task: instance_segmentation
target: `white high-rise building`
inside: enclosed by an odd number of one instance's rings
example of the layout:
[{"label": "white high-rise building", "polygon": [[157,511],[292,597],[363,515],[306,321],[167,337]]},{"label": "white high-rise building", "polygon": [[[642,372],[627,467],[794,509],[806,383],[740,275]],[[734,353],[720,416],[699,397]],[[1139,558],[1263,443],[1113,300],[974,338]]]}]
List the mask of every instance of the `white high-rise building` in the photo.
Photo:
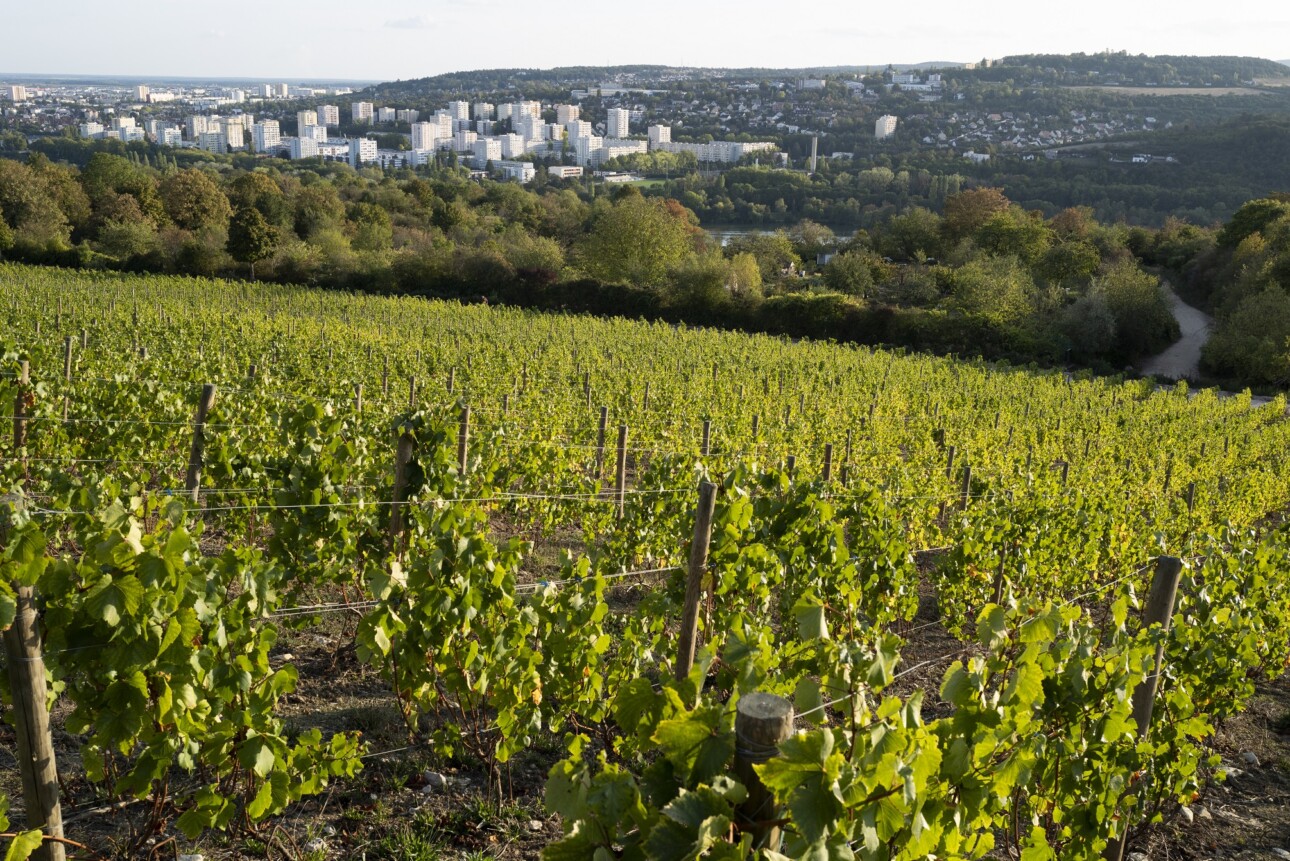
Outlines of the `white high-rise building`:
[{"label": "white high-rise building", "polygon": [[396,121],[402,123],[407,123],[412,124],[418,121],[420,113],[417,109],[401,109],[396,111]]},{"label": "white high-rise building", "polygon": [[277,86],[277,95],[281,98],[288,98],[290,94],[290,89],[287,83],[279,83]]},{"label": "white high-rise building", "polygon": [[252,133],[253,151],[262,153],[277,149],[281,143],[280,127],[277,120],[266,120],[259,123],[253,124]]},{"label": "white high-rise building", "polygon": [[875,123],[875,137],[880,140],[889,137],[894,134],[898,123],[898,117],[890,115],[883,115],[878,118]]},{"label": "white high-rise building", "polygon": [[502,141],[497,138],[482,138],[475,141],[472,148],[474,164],[476,168],[483,169],[487,166],[488,162],[500,160],[502,156]]},{"label": "white high-rise building", "polygon": [[253,126],[254,122],[252,115],[243,114],[219,119],[219,129],[225,136],[228,150],[236,150],[243,149],[246,145],[246,132]]},{"label": "white high-rise building", "polygon": [[303,135],[306,128],[318,125],[318,121],[317,112],[312,110],[305,110],[297,113],[297,126],[300,134]]},{"label": "white high-rise building", "polygon": [[149,86],[145,85],[139,85],[135,87],[135,96],[138,101],[147,101],[151,91]]},{"label": "white high-rise building", "polygon": [[396,109],[388,107],[380,107],[376,113],[376,120],[380,123],[394,123],[396,120]]},{"label": "white high-rise building", "polygon": [[648,127],[648,137],[650,146],[655,147],[660,144],[671,142],[671,130],[670,126],[658,124],[659,125],[652,125]]},{"label": "white high-rise building", "polygon": [[211,131],[205,131],[200,133],[197,140],[199,148],[205,151],[220,154],[228,152],[228,143],[226,135],[222,131],[216,130]]},{"label": "white high-rise building", "polygon": [[499,122],[504,122],[511,119],[513,105],[509,103],[496,105],[496,120]]},{"label": "white high-rise building", "polygon": [[608,112],[608,117],[606,131],[606,137],[618,139],[627,138],[629,135],[630,111],[622,108],[610,108]]},{"label": "white high-rise building", "polygon": [[451,138],[456,130],[455,125],[456,122],[448,112],[444,111],[439,111],[435,113],[434,121],[439,127],[439,135],[440,139],[444,139]]},{"label": "white high-rise building", "polygon": [[118,131],[124,129],[136,127],[136,119],[131,116],[119,116],[113,118],[111,122],[111,128]]},{"label": "white high-rise building", "polygon": [[332,105],[319,105],[316,111],[317,125],[326,127],[329,126],[333,127],[339,126],[339,110],[338,106]]},{"label": "white high-rise building", "polygon": [[357,124],[370,124],[373,120],[373,104],[369,102],[355,102],[351,104],[352,121]]},{"label": "white high-rise building", "polygon": [[411,125],[411,141],[413,150],[428,150],[436,148],[441,137],[439,123],[418,122]]},{"label": "white high-rise building", "polygon": [[376,161],[378,146],[376,140],[368,138],[351,138],[349,142],[349,159],[351,166],[357,167],[362,164]]},{"label": "white high-rise building", "polygon": [[175,147],[182,146],[183,134],[182,130],[176,127],[167,127],[160,130],[158,137],[159,143],[164,146]]},{"label": "white high-rise building", "polygon": [[448,105],[448,111],[451,117],[455,120],[469,120],[470,105],[468,101],[452,101]]},{"label": "white high-rise building", "polygon": [[603,147],[603,138],[589,135],[584,137],[579,137],[572,140],[576,160],[579,165],[586,167],[592,165],[596,152]]},{"label": "white high-rise building", "polygon": [[11,100],[16,103],[26,101],[29,97],[26,87],[22,85],[10,85],[9,90]]},{"label": "white high-rise building", "polygon": [[328,131],[326,126],[322,125],[313,125],[302,128],[298,136],[303,138],[307,138],[319,143],[326,143],[328,140]]},{"label": "white high-rise building", "polygon": [[527,151],[526,140],[519,134],[511,133],[499,137],[501,152],[501,156],[506,159],[513,159],[518,157]]},{"label": "white high-rise building", "polygon": [[187,123],[187,129],[188,139],[194,141],[198,141],[201,135],[209,130],[209,118],[201,115],[193,115],[188,118]]},{"label": "white high-rise building", "polygon": [[317,157],[319,153],[318,141],[311,138],[301,137],[298,137],[289,139],[290,153],[290,158],[294,160],[299,159]]},{"label": "white high-rise building", "polygon": [[494,124],[491,120],[474,120],[473,130],[482,136],[491,136],[493,130]]},{"label": "white high-rise building", "polygon": [[101,123],[93,122],[88,122],[79,124],[79,133],[80,137],[90,139],[100,137],[104,131],[104,127]]},{"label": "white high-rise building", "polygon": [[575,120],[566,124],[565,129],[567,130],[569,139],[573,140],[591,135],[593,130],[590,122],[581,120]]},{"label": "white high-rise building", "polygon": [[556,120],[559,125],[566,126],[570,123],[580,118],[580,106],[563,104],[556,106]]},{"label": "white high-rise building", "polygon": [[478,121],[483,120],[492,121],[494,116],[495,108],[495,104],[484,102],[478,102],[473,105],[472,112],[473,118]]},{"label": "white high-rise building", "polygon": [[476,132],[465,130],[459,130],[454,136],[454,149],[458,152],[469,152],[473,151],[473,147],[479,137]]}]

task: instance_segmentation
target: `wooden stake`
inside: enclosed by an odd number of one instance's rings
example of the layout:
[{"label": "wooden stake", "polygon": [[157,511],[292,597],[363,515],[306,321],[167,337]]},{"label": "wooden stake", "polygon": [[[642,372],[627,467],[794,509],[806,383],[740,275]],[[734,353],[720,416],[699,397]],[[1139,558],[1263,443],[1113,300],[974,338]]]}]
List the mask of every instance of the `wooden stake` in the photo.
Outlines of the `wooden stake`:
[{"label": "wooden stake", "polygon": [[622,423],[618,430],[617,450],[615,480],[615,492],[617,511],[617,516],[620,520],[625,514],[625,490],[628,426]]},{"label": "wooden stake", "polygon": [[706,457],[710,455],[711,451],[711,421],[706,419],[703,421],[702,434],[701,454]]},{"label": "wooden stake", "polygon": [[[1135,689],[1132,697],[1133,709],[1132,713],[1140,738],[1144,737],[1149,730],[1164,652],[1164,637],[1169,631],[1182,569],[1182,560],[1176,557],[1163,556],[1158,559],[1144,614],[1144,623],[1148,629],[1159,624],[1162,637],[1156,648],[1153,669]],[[1119,861],[1123,858],[1128,839],[1127,820],[1118,838],[1109,844],[1105,857],[1111,861]]]},{"label": "wooden stake", "polygon": [[[16,591],[16,614],[3,639],[12,698],[13,718],[16,732],[18,765],[21,777],[26,808],[26,828],[42,830],[49,837],[63,839],[63,831],[58,778],[47,705],[48,695],[37,614],[35,589],[31,586],[17,586]],[[62,844],[48,839],[30,856],[38,861],[63,861],[66,855]],[[14,503],[14,497],[7,497],[0,512],[0,544],[7,544],[10,517]]]},{"label": "wooden stake", "polygon": [[201,470],[203,465],[204,440],[204,428],[209,411],[214,403],[216,388],[214,384],[205,384],[202,389],[194,420],[194,428],[189,461],[185,482],[185,487],[194,503],[198,502]]},{"label": "wooden stake", "polygon": [[403,432],[398,441],[396,451],[395,474],[393,501],[391,508],[389,543],[391,551],[401,557],[402,553],[401,539],[403,535],[405,520],[404,504],[406,500],[408,470],[416,448],[415,437],[409,432]]},{"label": "wooden stake", "polygon": [[66,336],[65,340],[64,371],[64,380],[70,383],[72,376],[73,344],[73,336]]},{"label": "wooden stake", "polygon": [[461,411],[458,439],[458,460],[459,474],[464,475],[467,469],[468,461],[468,453],[471,410],[470,406],[464,406]]},{"label": "wooden stake", "polygon": [[740,698],[737,705],[735,727],[735,777],[747,788],[747,797],[736,811],[736,823],[741,831],[752,835],[751,849],[778,849],[780,842],[779,814],[770,791],[763,785],[754,767],[776,757],[780,745],[793,734],[794,712],[791,702],[781,697],[756,691]]},{"label": "wooden stake", "polygon": [[354,403],[356,413],[361,415],[363,408],[363,383],[359,383],[355,385],[355,396]]},{"label": "wooden stake", "polygon": [[822,473],[823,480],[826,485],[832,480],[833,456],[833,448],[832,444],[826,444],[824,450],[824,459]]},{"label": "wooden stake", "polygon": [[27,438],[27,409],[26,398],[30,384],[30,370],[28,360],[22,360],[19,367],[18,382],[13,414],[14,420],[13,439],[15,452],[19,451],[25,447]]},{"label": "wooden stake", "polygon": [[603,473],[604,461],[604,451],[606,439],[608,408],[605,406],[601,406],[599,415],[595,464],[595,476],[598,480]]},{"label": "wooden stake", "polygon": [[697,637],[699,605],[706,573],[717,489],[715,484],[705,481],[699,485],[699,495],[694,534],[689,561],[686,594],[679,636],[675,675],[678,680],[686,679],[693,665]]}]

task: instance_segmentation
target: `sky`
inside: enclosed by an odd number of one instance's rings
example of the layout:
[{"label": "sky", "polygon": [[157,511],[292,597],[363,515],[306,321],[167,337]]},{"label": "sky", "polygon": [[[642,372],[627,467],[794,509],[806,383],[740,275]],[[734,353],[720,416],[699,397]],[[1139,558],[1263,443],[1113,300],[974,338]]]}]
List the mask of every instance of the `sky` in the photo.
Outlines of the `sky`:
[{"label": "sky", "polygon": [[945,61],[965,62],[1011,54],[1116,51],[1153,54],[1231,54],[1290,60],[1290,4],[1281,0],[1247,0],[1230,16],[1213,0],[1046,2],[1042,0],[925,0],[909,3],[816,0],[801,5],[783,0],[604,2],[592,4],[535,3],[531,0],[223,0],[219,4],[148,0],[62,0],[54,7],[13,0],[0,18],[0,73],[261,78],[289,82],[410,79],[469,69],[641,64],[781,68]]}]

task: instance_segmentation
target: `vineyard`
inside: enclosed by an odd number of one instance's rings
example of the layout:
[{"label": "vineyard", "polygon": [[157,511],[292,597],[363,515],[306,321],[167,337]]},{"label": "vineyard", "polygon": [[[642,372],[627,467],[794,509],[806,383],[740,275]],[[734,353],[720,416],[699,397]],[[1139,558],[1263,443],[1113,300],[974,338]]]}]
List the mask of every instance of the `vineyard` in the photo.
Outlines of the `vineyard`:
[{"label": "vineyard", "polygon": [[[362,784],[364,770],[413,756],[477,771],[494,805],[513,794],[513,763],[541,752],[546,807],[561,823],[543,852],[548,859],[728,859],[1103,858],[1117,853],[1223,776],[1208,739],[1290,661],[1290,538],[1279,517],[1289,504],[1287,404],[1155,386],[766,337],[243,283],[69,272],[0,265],[0,465],[4,481],[0,609],[18,761],[1,818],[10,857],[173,857],[222,845],[222,835],[250,835],[289,858],[276,833],[298,805]],[[397,716],[393,742],[378,745],[360,722],[291,707],[312,678],[294,661],[297,645],[325,626]],[[70,811],[111,808],[123,823],[112,837],[87,846]],[[55,765],[40,722],[46,707],[75,749]],[[342,833],[297,857],[359,857]],[[53,809],[45,835],[22,827]]]}]

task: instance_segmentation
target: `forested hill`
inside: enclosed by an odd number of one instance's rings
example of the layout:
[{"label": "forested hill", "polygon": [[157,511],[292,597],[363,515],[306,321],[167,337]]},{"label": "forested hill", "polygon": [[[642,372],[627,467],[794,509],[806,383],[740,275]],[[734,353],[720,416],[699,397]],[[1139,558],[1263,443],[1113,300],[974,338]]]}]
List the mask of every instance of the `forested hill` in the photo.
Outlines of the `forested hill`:
[{"label": "forested hill", "polygon": [[853,76],[888,68],[896,70],[931,69],[955,70],[955,78],[998,81],[1023,77],[1030,83],[1075,84],[1111,84],[1149,86],[1232,86],[1255,80],[1290,76],[1285,63],[1253,57],[1219,56],[1155,56],[1108,53],[1067,55],[1035,54],[1009,56],[972,70],[957,62],[880,65],[825,66],[793,69],[760,67],[737,68],[683,67],[658,65],[574,66],[545,69],[501,69],[462,71],[422,78],[381,83],[363,90],[359,95],[380,101],[431,97],[443,99],[509,93],[536,98],[566,95],[569,89],[608,86],[664,88],[679,81],[712,80],[794,80],[804,77],[839,75]]},{"label": "forested hill", "polygon": [[[423,78],[380,83],[361,91],[360,96],[386,100],[441,95],[445,97],[468,97],[473,94],[493,94],[509,92],[539,98],[545,94],[561,94],[567,98],[569,89],[607,85],[629,87],[665,86],[667,82],[682,80],[781,78],[791,80],[805,76],[834,75],[855,75],[877,67],[847,66],[816,67],[796,69],[679,67],[656,65],[629,65],[625,66],[575,66],[546,69],[501,69],[460,71]],[[910,69],[934,64],[921,64]]]},{"label": "forested hill", "polygon": [[1161,56],[1132,55],[1122,52],[1106,52],[1094,54],[1079,53],[1068,55],[1038,54],[1008,56],[977,73],[982,80],[1001,79],[1019,68],[1029,70],[1035,77],[1043,77],[1045,73],[1062,83],[1117,84],[1147,86],[1229,86],[1264,78],[1286,77],[1289,73],[1285,64],[1260,58],[1231,56]]}]

